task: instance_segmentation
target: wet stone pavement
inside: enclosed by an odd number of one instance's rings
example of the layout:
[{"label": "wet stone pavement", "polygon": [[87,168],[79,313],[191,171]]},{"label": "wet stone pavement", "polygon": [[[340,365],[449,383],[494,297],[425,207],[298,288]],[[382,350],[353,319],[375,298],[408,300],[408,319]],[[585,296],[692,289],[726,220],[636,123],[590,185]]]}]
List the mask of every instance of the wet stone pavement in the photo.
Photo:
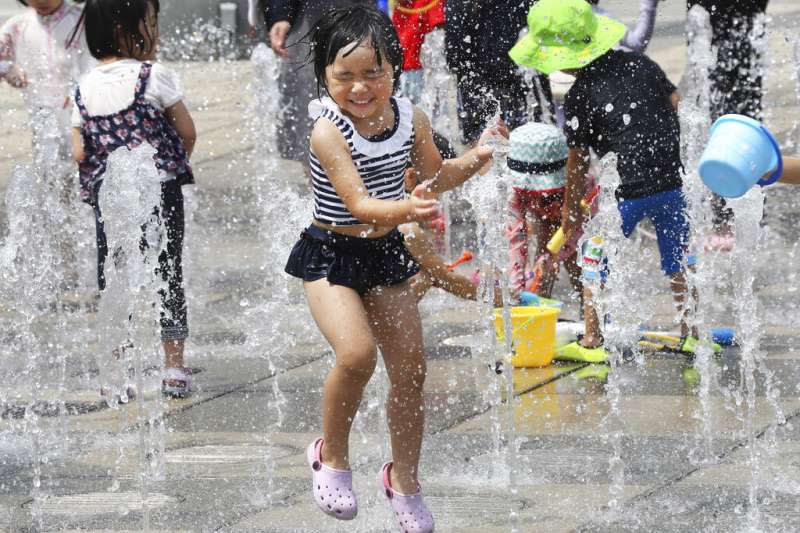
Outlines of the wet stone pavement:
[{"label": "wet stone pavement", "polygon": [[[154,456],[139,457],[144,425],[136,402],[111,408],[97,395],[97,348],[91,335],[60,340],[62,360],[42,361],[26,374],[24,354],[3,363],[6,382],[0,394],[0,532],[68,531],[241,532],[393,532],[390,512],[377,483],[378,468],[390,456],[382,407],[387,385],[381,366],[367,389],[351,438],[354,478],[361,509],[353,523],[338,523],[319,513],[311,499],[304,447],[319,434],[321,386],[333,356],[308,315],[300,286],[276,275],[282,257],[265,257],[277,221],[257,199],[285,182],[298,196],[307,197],[305,178],[297,165],[279,161],[268,183],[259,180],[247,130],[249,63],[179,65],[200,139],[194,162],[199,184],[188,194],[187,278],[192,333],[186,363],[195,369],[196,392],[187,399],[163,401],[163,449]],[[507,532],[740,531],[757,522],[764,531],[800,531],[800,365],[796,231],[797,205],[793,189],[778,186],[768,192],[764,238],[767,244],[754,280],[764,332],[760,346],[768,373],[757,372],[753,403],[739,393],[742,380],[740,348],[732,347],[711,362],[712,385],[706,399],[682,376],[691,363],[686,357],[661,352],[621,362],[607,382],[594,366],[562,364],[514,372],[513,397],[507,398],[506,375],[493,372],[496,354],[474,349],[489,325],[477,322],[478,306],[434,292],[421,304],[429,372],[425,390],[427,426],[420,476],[439,531],[471,533]],[[800,11],[789,0],[770,3],[775,12],[767,86],[768,123],[788,147],[798,114],[787,37],[800,19]],[[59,333],[57,327],[91,328],[98,305],[92,287],[91,215],[87,211],[81,256],[85,266],[79,292],[40,310],[34,326],[43,337]],[[17,125],[0,132],[0,186],[5,189],[12,164],[26,161],[29,143],[19,97],[4,86],[0,91],[2,122]],[[677,83],[683,66],[680,13],[667,6],[651,52]],[[642,253],[642,268],[654,317],[646,324],[653,329],[671,330],[671,299],[653,253]],[[715,326],[733,326],[737,292],[720,282],[707,306]],[[8,302],[0,302],[0,341],[7,345],[20,337],[19,321]],[[513,421],[516,454],[508,454],[508,425]],[[576,319],[575,303],[568,303],[562,318]],[[567,300],[567,285],[561,278],[556,293]],[[655,245],[645,238],[635,244],[651,252]],[[144,396],[148,405],[158,404],[152,390]],[[456,229],[457,237],[472,232],[466,225]],[[158,465],[144,475],[142,464]],[[715,256],[722,269],[729,259]]]}]

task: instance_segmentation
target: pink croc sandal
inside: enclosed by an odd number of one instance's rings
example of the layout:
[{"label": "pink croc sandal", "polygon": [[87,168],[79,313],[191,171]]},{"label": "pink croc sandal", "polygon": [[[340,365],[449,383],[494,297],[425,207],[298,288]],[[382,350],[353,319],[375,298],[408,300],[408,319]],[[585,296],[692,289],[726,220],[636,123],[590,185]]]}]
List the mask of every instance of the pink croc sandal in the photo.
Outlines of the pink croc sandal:
[{"label": "pink croc sandal", "polygon": [[321,454],[324,439],[318,438],[307,447],[307,461],[312,470],[312,490],[315,502],[323,512],[340,520],[352,520],[357,514],[357,503],[355,494],[352,487],[352,470],[341,470],[328,467],[322,463]]},{"label": "pink croc sandal", "polygon": [[432,533],[434,529],[434,520],[423,499],[421,489],[410,495],[401,494],[391,487],[389,474],[392,466],[392,462],[387,462],[382,466],[379,477],[384,492],[389,500],[395,515],[395,519],[398,526],[403,533]]}]

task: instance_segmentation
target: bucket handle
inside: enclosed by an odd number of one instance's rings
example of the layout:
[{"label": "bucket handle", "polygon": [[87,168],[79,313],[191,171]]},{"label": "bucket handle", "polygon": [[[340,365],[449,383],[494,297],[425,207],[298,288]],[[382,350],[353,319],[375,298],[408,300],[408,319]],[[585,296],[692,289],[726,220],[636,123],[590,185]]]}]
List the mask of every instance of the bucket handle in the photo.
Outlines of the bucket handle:
[{"label": "bucket handle", "polygon": [[[530,316],[523,322],[512,329],[512,337],[522,329],[524,328],[536,318],[535,316]],[[502,337],[498,336],[498,341],[504,341],[505,338],[504,333]],[[502,314],[501,317],[502,319]]]},{"label": "bucket handle", "polygon": [[762,130],[770,142],[774,149],[778,159],[778,165],[775,171],[767,178],[763,178],[758,181],[757,184],[763,187],[775,183],[781,176],[783,172],[783,162],[781,152],[777,142],[767,128],[760,124]]}]

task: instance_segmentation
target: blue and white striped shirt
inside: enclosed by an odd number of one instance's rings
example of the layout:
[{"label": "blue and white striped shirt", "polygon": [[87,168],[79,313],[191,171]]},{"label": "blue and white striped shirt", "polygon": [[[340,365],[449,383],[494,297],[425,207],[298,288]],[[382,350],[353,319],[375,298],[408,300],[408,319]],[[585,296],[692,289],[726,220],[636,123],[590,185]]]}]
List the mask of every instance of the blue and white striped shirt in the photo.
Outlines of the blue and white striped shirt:
[{"label": "blue and white striped shirt", "polygon": [[[404,198],[404,174],[410,163],[410,154],[414,144],[413,115],[413,107],[410,101],[404,98],[392,98],[396,119],[394,127],[379,138],[364,138],[358,133],[350,119],[344,115],[330,98],[323,98],[312,102],[309,106],[309,114],[314,119],[325,118],[334,124],[345,138],[353,161],[370,197],[383,200],[398,201]],[[315,154],[311,150],[309,156],[314,202],[314,218],[321,223],[333,225],[351,225],[364,223],[353,216],[337,194],[326,173]]]}]

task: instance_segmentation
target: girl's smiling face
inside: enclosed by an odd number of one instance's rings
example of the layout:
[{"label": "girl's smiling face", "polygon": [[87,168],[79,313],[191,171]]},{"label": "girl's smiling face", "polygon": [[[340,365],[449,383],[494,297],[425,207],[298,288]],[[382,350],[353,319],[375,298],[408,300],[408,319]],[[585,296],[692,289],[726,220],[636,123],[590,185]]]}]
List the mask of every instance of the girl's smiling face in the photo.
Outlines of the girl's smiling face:
[{"label": "girl's smiling face", "polygon": [[384,54],[382,54],[383,61],[378,65],[376,52],[370,43],[354,44],[339,49],[333,63],[326,67],[326,84],[329,95],[345,113],[358,120],[362,119],[379,121],[383,116],[393,92],[392,67]]}]

